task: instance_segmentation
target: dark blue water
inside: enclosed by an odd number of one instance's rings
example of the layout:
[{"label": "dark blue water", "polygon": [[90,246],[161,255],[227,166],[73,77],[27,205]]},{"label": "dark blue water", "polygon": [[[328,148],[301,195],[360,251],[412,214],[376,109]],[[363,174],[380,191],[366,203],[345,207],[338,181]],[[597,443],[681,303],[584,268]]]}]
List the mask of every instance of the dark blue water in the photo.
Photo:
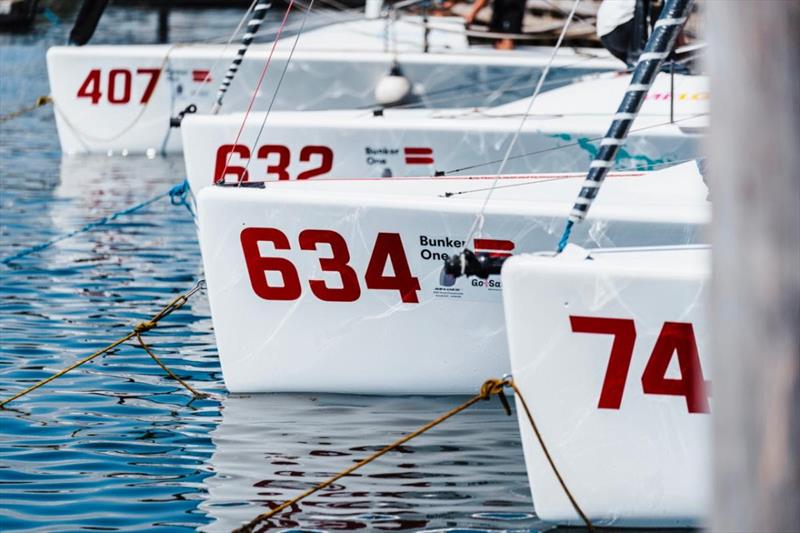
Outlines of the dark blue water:
[{"label": "dark blue water", "polygon": [[[290,395],[228,396],[223,387],[206,297],[202,292],[144,337],[167,365],[197,388],[215,394],[214,399],[194,400],[133,344],[125,345],[12,404],[0,414],[0,531],[228,530],[340,470],[366,454],[461,402],[461,398],[386,398]],[[0,398],[7,397],[114,340],[203,275],[193,222],[187,212],[163,199],[148,208],[0,269]],[[497,403],[484,403],[283,514],[271,525],[288,529],[339,530],[534,530],[544,527],[534,516],[515,419],[505,416]],[[47,107],[0,126],[0,256],[5,257],[23,246],[38,243],[161,193],[184,178],[182,159],[85,157],[61,159],[51,108]],[[63,42],[69,26],[39,21],[32,36],[0,36],[0,114],[11,112],[48,93],[45,65],[46,47]],[[151,42],[157,33],[154,13],[116,8],[100,24],[96,42]],[[239,11],[174,12],[172,38],[192,40],[221,36],[236,25]]]}]

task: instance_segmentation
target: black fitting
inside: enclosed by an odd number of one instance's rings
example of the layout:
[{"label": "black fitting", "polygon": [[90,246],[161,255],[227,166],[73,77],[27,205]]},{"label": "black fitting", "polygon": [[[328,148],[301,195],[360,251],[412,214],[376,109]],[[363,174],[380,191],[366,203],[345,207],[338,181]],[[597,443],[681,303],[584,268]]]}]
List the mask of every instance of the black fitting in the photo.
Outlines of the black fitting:
[{"label": "black fitting", "polygon": [[190,104],[182,111],[175,117],[170,117],[170,128],[179,128],[185,115],[190,114],[196,113],[198,107],[194,104]]},{"label": "black fitting", "polygon": [[257,181],[251,182],[247,181],[233,182],[226,182],[221,181],[213,183],[216,186],[221,187],[244,188],[252,188],[265,189],[265,182],[261,181]]},{"label": "black fitting", "polygon": [[491,275],[499,275],[501,272],[502,265],[509,256],[505,255],[500,256],[484,252],[480,252],[476,253],[466,248],[461,254],[451,256],[445,260],[440,279],[441,285],[450,286],[455,282],[455,279],[461,276],[475,276],[482,279],[486,279]]}]

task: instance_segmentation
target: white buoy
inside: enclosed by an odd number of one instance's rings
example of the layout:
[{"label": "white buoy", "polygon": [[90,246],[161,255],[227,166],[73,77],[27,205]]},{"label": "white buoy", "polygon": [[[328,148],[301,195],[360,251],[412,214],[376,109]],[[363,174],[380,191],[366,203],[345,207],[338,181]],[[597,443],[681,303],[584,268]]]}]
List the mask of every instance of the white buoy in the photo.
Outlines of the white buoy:
[{"label": "white buoy", "polygon": [[374,91],[375,98],[378,104],[386,106],[397,104],[407,97],[411,90],[411,83],[402,73],[398,66],[395,64],[388,75],[382,78],[377,84]]}]

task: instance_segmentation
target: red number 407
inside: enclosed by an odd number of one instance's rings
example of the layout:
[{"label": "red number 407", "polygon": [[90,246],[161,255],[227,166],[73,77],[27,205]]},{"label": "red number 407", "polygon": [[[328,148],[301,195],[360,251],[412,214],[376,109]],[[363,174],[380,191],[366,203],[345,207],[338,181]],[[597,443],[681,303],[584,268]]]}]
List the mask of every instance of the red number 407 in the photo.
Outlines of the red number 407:
[{"label": "red number 407", "polygon": [[[699,358],[695,334],[691,323],[665,322],[654,346],[641,378],[643,392],[647,394],[684,396],[690,413],[710,413],[708,398],[709,383],[704,380]],[[570,316],[572,331],[577,333],[612,334],[614,338],[598,405],[599,409],[620,409],[628,372],[632,358],[636,334],[634,321],[630,319],[609,318],[580,316]],[[666,373],[673,354],[677,354],[681,377],[677,379],[666,377]]]},{"label": "red number 407", "polygon": [[[77,97],[90,99],[91,104],[95,105],[99,103],[104,93],[109,104],[126,104],[131,101],[132,81],[134,75],[130,69],[112,69],[108,71],[104,90],[101,69],[91,69],[87,76],[78,90]],[[144,104],[148,103],[154,91],[162,69],[154,68],[138,68],[135,75],[146,77],[147,83],[139,103]]]},{"label": "red number 407", "polygon": [[[288,238],[283,232],[275,228],[251,227],[241,231],[240,239],[251,285],[256,295],[266,300],[297,300],[302,292],[301,282],[296,267],[289,259],[278,257],[263,257],[259,250],[259,242],[270,242],[276,250],[287,250],[291,248]],[[322,271],[338,274],[340,281],[337,287],[330,287],[325,280],[315,279],[307,280],[311,291],[319,300],[331,302],[352,302],[360,299],[361,289],[357,273],[349,264],[350,255],[347,243],[341,235],[331,230],[308,229],[299,233],[298,242],[301,250],[316,251],[319,244],[330,246],[331,257],[319,257],[319,264]],[[367,289],[397,290],[403,303],[418,303],[419,280],[411,273],[400,235],[396,233],[378,233],[364,277]],[[282,280],[282,286],[271,285],[267,276],[268,271],[279,273]],[[391,264],[393,275],[384,275],[387,263]]]}]

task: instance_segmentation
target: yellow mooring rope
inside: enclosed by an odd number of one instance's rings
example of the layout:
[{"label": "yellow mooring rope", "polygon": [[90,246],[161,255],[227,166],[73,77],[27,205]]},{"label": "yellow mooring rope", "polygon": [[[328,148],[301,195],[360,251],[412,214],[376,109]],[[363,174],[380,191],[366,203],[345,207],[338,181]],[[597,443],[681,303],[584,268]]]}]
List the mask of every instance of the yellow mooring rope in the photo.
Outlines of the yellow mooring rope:
[{"label": "yellow mooring rope", "polygon": [[207,396],[197,391],[182,380],[170,370],[152,352],[142,339],[141,334],[156,327],[158,322],[186,304],[189,298],[205,287],[205,280],[200,279],[191,290],[178,296],[171,301],[149,320],[137,324],[131,332],[98,351],[72,364],[58,372],[9,398],[0,402],[0,408],[4,408],[9,403],[36,390],[41,387],[124,343],[135,337],[148,355],[155,360],[168,375],[177,381],[183,386],[196,398],[202,398]]},{"label": "yellow mooring rope", "polygon": [[526,413],[528,419],[546,456],[562,487],[573,506],[590,531],[594,531],[593,525],[580,508],[563,480],[556,467],[533,420],[532,416],[520,392],[511,379],[489,379],[482,385],[480,392],[465,402],[414,431],[404,436],[351,466],[269,511],[260,514],[246,524],[236,529],[232,533],[252,533],[269,529],[271,525],[262,523],[295,504],[357,470],[465,410],[481,400],[489,400],[494,394],[499,397],[508,415],[512,414],[504,390],[505,386],[511,387],[519,397]]},{"label": "yellow mooring rope", "polygon": [[33,111],[38,108],[46,105],[53,102],[52,96],[39,96],[32,105],[22,108],[14,112],[4,115],[0,116],[0,123],[4,123],[6,122]]}]

